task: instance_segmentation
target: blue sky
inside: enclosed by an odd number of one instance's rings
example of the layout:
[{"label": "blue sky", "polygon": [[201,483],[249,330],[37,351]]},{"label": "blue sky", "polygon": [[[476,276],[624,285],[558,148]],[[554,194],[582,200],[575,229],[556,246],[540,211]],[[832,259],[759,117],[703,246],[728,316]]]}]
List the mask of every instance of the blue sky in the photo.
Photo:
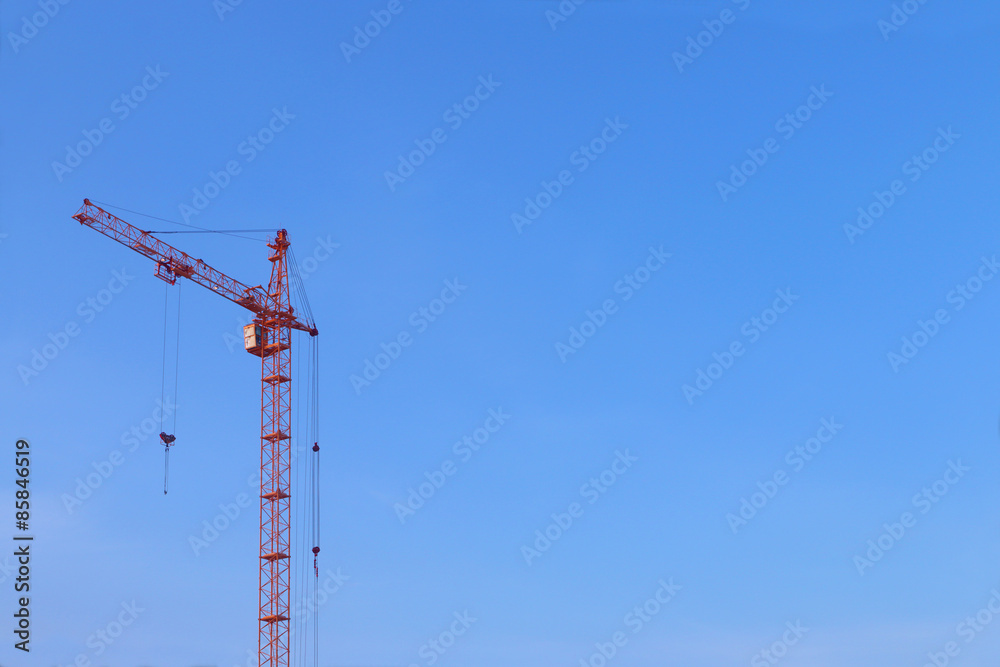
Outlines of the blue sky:
[{"label": "blue sky", "polygon": [[[130,450],[121,437],[153,416],[160,393],[164,288],[148,261],[71,220],[84,198],[213,229],[288,228],[321,333],[323,485],[321,646],[323,666],[500,665],[757,665],[780,653],[783,666],[921,664],[949,649],[951,664],[980,665],[1000,651],[1000,622],[968,625],[1000,586],[998,402],[1000,303],[996,116],[999,9],[992,3],[661,1],[351,2],[281,6],[248,0],[227,10],[203,0],[162,5],[8,2],[3,4],[0,264],[11,325],[2,329],[2,433],[32,442],[33,650],[27,659],[3,641],[2,665],[69,665],[80,656],[96,665],[243,665],[255,645],[258,367],[233,341],[246,317],[239,307],[190,284],[183,286],[178,407],[169,496],[162,495],[163,451],[149,439]],[[247,284],[265,282],[269,268],[263,243],[212,235],[174,235],[169,241]],[[208,547],[195,554],[189,540],[246,493],[252,501]],[[63,498],[115,455],[114,472],[70,513]],[[69,325],[76,333],[36,375],[18,369]],[[93,640],[126,605],[136,618],[110,645]],[[445,480],[411,515],[399,510],[424,481]],[[1,558],[5,611],[14,607],[10,567]],[[401,336],[409,342],[390,363],[376,357]],[[120,213],[140,228],[173,229],[171,224]],[[99,312],[86,303],[123,283],[127,282]],[[443,652],[428,644],[453,630],[464,630]],[[362,385],[367,361],[387,366]],[[858,228],[859,207],[877,216]]]}]

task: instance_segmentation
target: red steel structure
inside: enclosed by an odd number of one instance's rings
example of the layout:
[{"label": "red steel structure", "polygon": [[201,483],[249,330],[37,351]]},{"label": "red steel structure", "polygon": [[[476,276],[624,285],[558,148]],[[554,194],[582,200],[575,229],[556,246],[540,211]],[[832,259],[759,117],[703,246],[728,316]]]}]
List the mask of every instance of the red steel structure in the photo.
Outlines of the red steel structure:
[{"label": "red steel structure", "polygon": [[270,243],[272,268],[268,287],[245,285],[113,215],[87,200],[73,218],[155,261],[157,277],[173,285],[178,276],[191,280],[253,312],[255,316],[252,324],[244,328],[246,351],[261,358],[261,476],[259,605],[259,667],[288,667],[289,663],[291,488],[291,331],[295,329],[317,336],[317,327],[296,317],[290,299],[287,231],[280,229]]}]

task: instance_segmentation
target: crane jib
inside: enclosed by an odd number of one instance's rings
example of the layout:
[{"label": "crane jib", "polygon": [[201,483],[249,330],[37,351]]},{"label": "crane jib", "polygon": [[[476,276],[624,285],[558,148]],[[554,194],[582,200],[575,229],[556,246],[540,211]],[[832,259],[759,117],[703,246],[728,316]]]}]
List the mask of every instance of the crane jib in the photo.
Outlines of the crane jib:
[{"label": "crane jib", "polygon": [[[312,324],[303,322],[292,315],[291,307],[284,309],[276,304],[271,290],[266,290],[260,285],[251,287],[213,268],[200,259],[196,259],[147,232],[140,229],[85,199],[82,208],[72,217],[82,224],[94,229],[156,262],[154,276],[174,285],[178,276],[186,278],[203,286],[258,315],[269,313],[278,313],[288,318],[287,325],[315,336],[319,333]],[[273,242],[266,244],[274,251],[268,258],[273,265],[279,257],[283,260],[289,244],[285,230],[280,230]],[[282,288],[287,290],[287,277],[283,282]]]}]

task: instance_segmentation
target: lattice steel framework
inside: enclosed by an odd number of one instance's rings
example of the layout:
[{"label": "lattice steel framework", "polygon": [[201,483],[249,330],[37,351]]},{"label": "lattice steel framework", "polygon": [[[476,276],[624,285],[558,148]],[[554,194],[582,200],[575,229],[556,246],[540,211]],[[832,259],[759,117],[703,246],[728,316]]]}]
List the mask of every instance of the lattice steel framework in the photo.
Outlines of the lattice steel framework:
[{"label": "lattice steel framework", "polygon": [[289,299],[286,234],[283,229],[269,247],[274,251],[271,257],[272,271],[268,289],[269,307],[254,320],[261,326],[263,337],[261,350],[262,372],[261,470],[259,632],[259,665],[270,667],[288,667],[289,649],[290,544],[291,396],[291,329],[289,324],[293,319]]},{"label": "lattice steel framework", "polygon": [[291,467],[291,330],[295,329],[318,335],[316,327],[298,319],[290,302],[287,231],[281,229],[269,245],[272,270],[268,287],[251,287],[224,274],[97,206],[87,199],[73,218],[157,262],[154,275],[173,285],[178,277],[187,278],[255,313],[254,324],[260,327],[260,335],[251,337],[257,344],[247,344],[247,351],[261,358],[261,481],[259,603],[259,667],[288,667],[289,663]]}]

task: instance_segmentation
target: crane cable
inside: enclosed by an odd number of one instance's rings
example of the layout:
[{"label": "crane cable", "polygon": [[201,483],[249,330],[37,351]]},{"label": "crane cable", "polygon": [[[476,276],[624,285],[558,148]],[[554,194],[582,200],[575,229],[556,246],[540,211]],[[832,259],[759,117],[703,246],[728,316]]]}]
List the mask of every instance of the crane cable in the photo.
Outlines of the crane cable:
[{"label": "crane cable", "polygon": [[[315,440],[313,449],[314,457],[312,489],[313,511],[313,545],[315,578],[314,579],[314,594],[318,598],[320,585],[319,580],[318,558],[320,551],[320,450],[318,442],[319,438],[319,347],[317,338],[313,337],[309,340],[312,348],[313,382],[312,393],[313,433]],[[319,667],[319,636],[318,617],[319,609],[317,604],[313,611],[313,654],[315,667]]]},{"label": "crane cable", "polygon": [[[164,222],[193,229],[201,233],[212,233],[228,235],[237,238],[241,238],[257,242],[259,239],[243,236],[235,232],[270,232],[275,231],[271,228],[259,229],[235,230],[211,230],[193,225],[151,215],[110,204],[93,200],[94,204],[123,211],[137,215]],[[148,231],[144,233],[150,234],[155,233],[159,234],[168,233],[186,233],[184,232],[160,231]],[[186,232],[189,233],[197,233],[195,232]]]},{"label": "crane cable", "polygon": [[178,283],[177,315],[176,334],[175,361],[175,376],[174,393],[172,417],[172,432],[176,435],[177,407],[177,403],[179,380],[179,353],[180,335],[181,313],[181,283]]},{"label": "crane cable", "polygon": [[[165,390],[167,343],[167,333],[169,294],[169,283],[165,283],[164,318],[163,345],[161,376],[160,422],[161,434],[166,432],[163,427]],[[168,484],[169,462],[169,445],[164,441],[165,464],[164,467],[164,495],[167,495]]]},{"label": "crane cable", "polygon": [[[177,404],[179,377],[179,344],[181,313],[180,303],[181,299],[181,286],[178,282],[177,319],[175,331],[175,364],[174,395],[169,407],[172,419],[171,438],[176,434]],[[163,427],[164,417],[167,410],[165,406],[165,389],[166,369],[169,290],[170,285],[168,282],[165,287],[164,326],[161,378],[160,421],[161,434],[166,433]],[[168,493],[169,470],[169,451],[173,441],[162,440],[164,445],[165,460],[164,469],[164,495]]]},{"label": "crane cable", "polygon": [[[298,665],[319,667],[319,608],[326,598],[321,599],[318,561],[320,548],[319,388],[319,370],[318,339],[310,335],[307,354],[302,354],[296,345],[296,373],[300,378],[304,362],[306,375],[296,396],[296,429],[299,433],[300,419],[304,419],[305,443],[311,443],[311,455],[296,466],[296,484],[301,479],[304,495],[308,497],[308,502],[303,502],[298,514],[296,542],[300,550],[301,558],[297,561],[298,575],[294,579],[297,597],[304,606],[295,638],[297,647],[301,649],[293,657],[293,662]],[[295,296],[305,321],[310,326],[316,326],[295,256],[289,247],[289,291]],[[312,586],[309,586],[309,541],[312,545]],[[295,451],[296,455],[306,449],[297,444]],[[303,391],[306,395],[303,406]]]},{"label": "crane cable", "polygon": [[[298,490],[302,479],[305,462],[299,459],[299,454],[302,450],[302,389],[296,386],[295,397],[296,404],[295,415],[295,448],[292,454],[295,458],[295,485]],[[306,561],[304,556],[300,555],[297,560],[292,583],[295,588],[295,599],[303,611],[313,603],[305,595],[305,577]],[[295,633],[296,649],[293,653],[293,662],[296,667],[305,667],[305,637],[309,630],[306,618],[301,613],[297,615]],[[306,508],[304,502],[295,506],[295,534],[293,538],[297,554],[305,554],[305,547],[303,526],[305,522]],[[302,355],[299,347],[295,345],[295,378],[302,378]]]},{"label": "crane cable", "polygon": [[161,432],[163,432],[163,417],[164,419],[163,403],[165,395],[166,360],[167,344],[167,321],[169,294],[169,284],[165,282],[164,318],[163,319],[163,345],[162,362],[161,377],[160,424]]}]

